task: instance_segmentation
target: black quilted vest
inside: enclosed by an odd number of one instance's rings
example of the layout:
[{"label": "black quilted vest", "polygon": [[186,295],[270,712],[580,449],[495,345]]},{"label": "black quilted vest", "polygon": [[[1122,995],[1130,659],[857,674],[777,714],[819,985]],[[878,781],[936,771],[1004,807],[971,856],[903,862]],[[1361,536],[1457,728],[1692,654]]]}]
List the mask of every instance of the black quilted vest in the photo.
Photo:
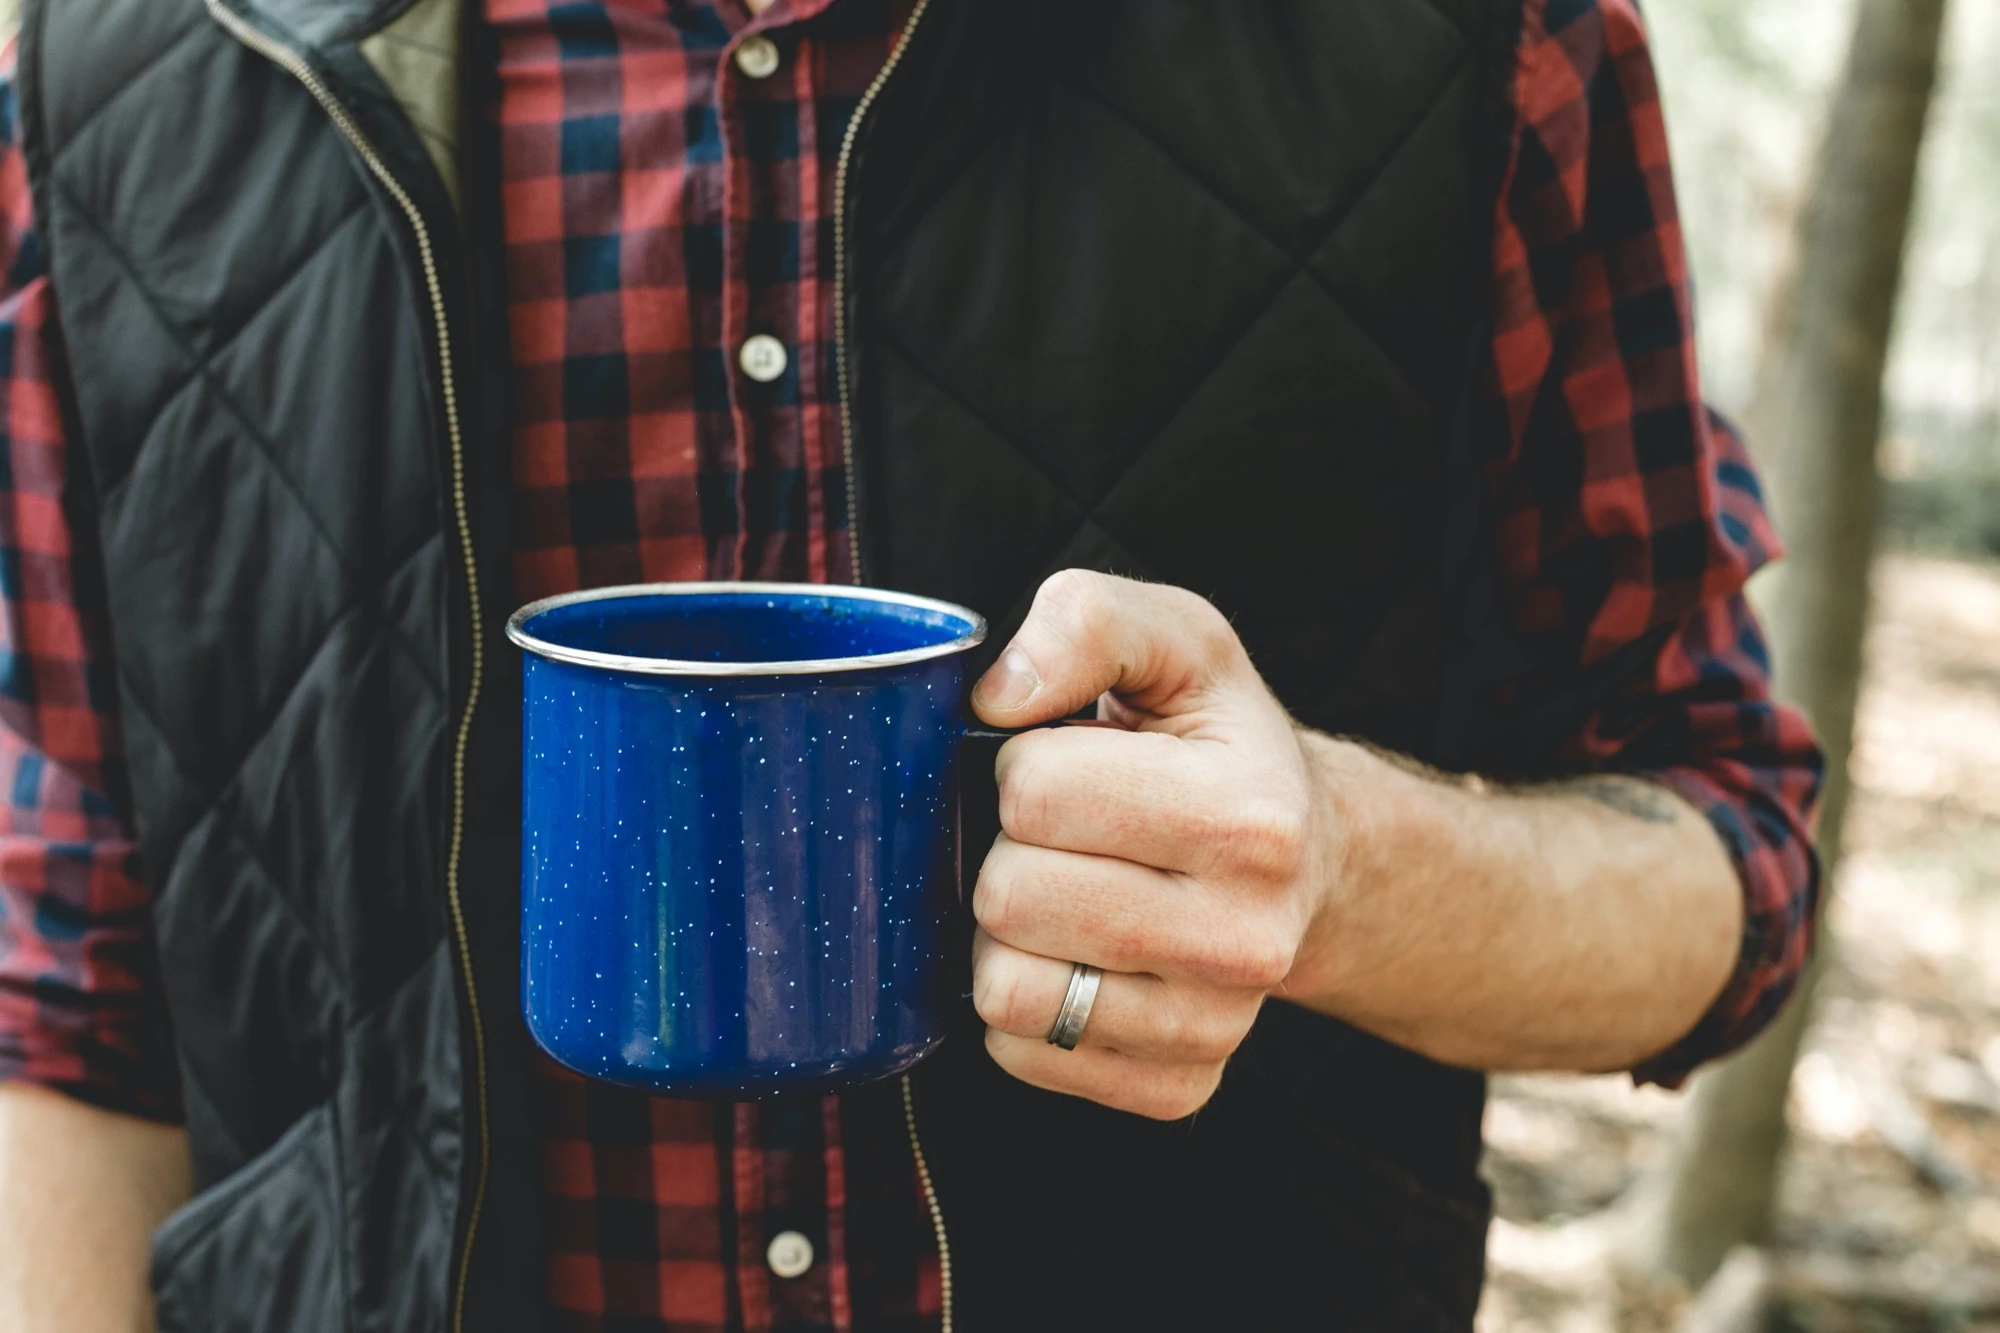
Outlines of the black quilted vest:
[{"label": "black quilted vest", "polygon": [[[463,168],[449,187],[371,38],[435,0],[30,0],[21,43],[22,122],[71,371],[63,396],[78,449],[73,517],[101,539],[131,775],[201,1195],[161,1230],[153,1268],[163,1329],[271,1333],[538,1328],[540,1261],[524,1040],[515,1009],[517,667],[493,631],[507,610],[507,372],[481,30],[466,20]],[[1448,764],[1471,755],[1482,719],[1468,646],[1495,622],[1471,449],[1484,386],[1484,275],[1516,17],[1511,0],[933,0],[857,137],[844,236],[858,529],[866,579],[974,604],[1009,632],[1045,573],[1075,564],[1179,583],[1215,599],[1298,718]],[[949,1235],[959,1329],[1468,1329],[1478,1294],[1487,1203],[1476,1173],[1483,1085],[1327,1020],[1273,1003],[1200,1116],[1161,1126],[1026,1089],[993,1069],[971,1023],[913,1078],[913,1100]],[[901,1093],[893,1083],[848,1098],[856,1138],[901,1136]],[[864,1252],[871,1219],[855,1204],[848,1246]]]}]

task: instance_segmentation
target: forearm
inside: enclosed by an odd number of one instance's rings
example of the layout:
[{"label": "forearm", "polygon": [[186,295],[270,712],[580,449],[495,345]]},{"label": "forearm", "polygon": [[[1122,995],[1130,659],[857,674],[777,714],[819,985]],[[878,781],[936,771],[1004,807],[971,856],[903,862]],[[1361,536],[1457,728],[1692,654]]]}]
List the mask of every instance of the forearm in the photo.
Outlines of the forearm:
[{"label": "forearm", "polygon": [[28,1333],[134,1333],[154,1326],[145,1271],[152,1233],[162,1218],[189,1195],[191,1182],[185,1134],[179,1129],[95,1108],[30,1084],[0,1085],[0,1328]]},{"label": "forearm", "polygon": [[1743,915],[1740,882],[1719,838],[1705,820],[1671,792],[1636,779],[1607,777],[1522,791],[1451,781],[1328,737],[1311,734],[1305,741],[1331,835],[1329,890],[1281,995],[1448,1063],[1487,1069],[1563,1068],[1587,1070],[1629,1068],[1671,1045],[1699,1020],[1726,983],[1738,955]]}]

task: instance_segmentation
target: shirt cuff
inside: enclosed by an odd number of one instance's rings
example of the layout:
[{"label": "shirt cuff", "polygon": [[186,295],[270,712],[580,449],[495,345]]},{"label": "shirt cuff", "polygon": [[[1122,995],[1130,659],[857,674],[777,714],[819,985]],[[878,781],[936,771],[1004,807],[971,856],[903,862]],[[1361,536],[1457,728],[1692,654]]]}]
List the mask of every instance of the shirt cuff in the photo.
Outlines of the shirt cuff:
[{"label": "shirt cuff", "polygon": [[179,1078],[170,1026],[161,992],[143,884],[133,875],[127,845],[114,839],[92,844],[64,844],[0,834],[0,1082],[23,1082],[45,1087],[104,1108],[163,1121],[180,1118]]},{"label": "shirt cuff", "polygon": [[1677,768],[1645,775],[1683,797],[1709,820],[1735,865],[1744,895],[1743,931],[1736,965],[1724,988],[1695,1027],[1676,1044],[1631,1070],[1634,1083],[1678,1088],[1697,1067],[1740,1048],[1768,1025],[1797,987],[1813,948],[1820,891],[1820,864],[1796,806],[1759,788],[1746,772],[1741,782],[1725,782],[1706,769]]}]

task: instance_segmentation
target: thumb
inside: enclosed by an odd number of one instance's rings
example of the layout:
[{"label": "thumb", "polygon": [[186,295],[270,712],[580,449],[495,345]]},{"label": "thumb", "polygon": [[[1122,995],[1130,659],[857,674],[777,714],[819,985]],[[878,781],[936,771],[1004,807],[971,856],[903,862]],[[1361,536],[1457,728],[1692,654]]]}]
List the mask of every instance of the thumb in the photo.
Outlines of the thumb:
[{"label": "thumb", "polygon": [[1029,726],[1071,715],[1110,691],[1132,708],[1163,716],[1190,711],[1218,684],[1230,683],[1251,670],[1247,656],[1225,618],[1210,602],[1186,590],[1075,569],[1055,573],[1041,585],[1027,618],[1006,649],[975,686],[971,700],[978,716],[992,726]]}]

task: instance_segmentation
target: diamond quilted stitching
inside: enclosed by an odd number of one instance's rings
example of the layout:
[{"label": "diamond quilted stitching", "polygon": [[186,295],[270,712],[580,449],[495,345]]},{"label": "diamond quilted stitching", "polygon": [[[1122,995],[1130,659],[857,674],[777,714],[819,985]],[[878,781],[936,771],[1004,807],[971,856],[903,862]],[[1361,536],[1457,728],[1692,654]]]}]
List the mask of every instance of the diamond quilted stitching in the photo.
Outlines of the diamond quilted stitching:
[{"label": "diamond quilted stitching", "polygon": [[[1398,586],[1413,557],[1408,543],[1423,530],[1439,473],[1429,407],[1370,338],[1315,282],[1301,273],[1093,510],[1093,517],[1173,582],[1200,590],[1236,620],[1240,633],[1272,654],[1266,674],[1280,697],[1296,707],[1339,666],[1353,625],[1368,623],[1378,590]],[[1273,525],[1244,543],[1241,516],[1276,510],[1300,514],[1301,521]],[[1305,372],[1286,350],[1303,344],[1324,350]],[[1329,534],[1338,534],[1339,568],[1324,567]]]},{"label": "diamond quilted stitching", "polygon": [[[1278,275],[1206,357],[1180,372],[1181,391],[1153,404],[1153,413],[1132,432],[1137,438],[1118,451],[1088,450],[1101,460],[1109,451],[1114,462],[1094,476],[1066,473],[1046,438],[1034,429],[1033,398],[1033,378],[1023,372],[1029,356],[996,373],[964,373],[959,366],[922,362],[922,373],[947,389],[1003,443],[1037,465],[1059,494],[1088,501],[1091,510],[1078,526],[1096,519],[1106,498],[1242,340],[1272,302],[1303,273],[1334,302],[1335,290],[1320,271],[1308,267],[1302,257],[1327,247],[1381,184],[1397,181],[1397,167],[1430,126],[1447,121],[1470,77],[1470,52],[1463,38],[1436,10],[1425,4],[1420,11],[1444,54],[1436,75],[1438,80],[1385,137],[1383,149],[1331,217],[1316,220],[1316,233],[1301,237],[1300,259],[1289,259]],[[911,277],[899,285],[892,280],[883,289],[890,308],[911,312],[911,324],[927,328],[952,327],[950,302],[957,292],[927,302]],[[1145,137],[1157,156],[1207,201],[1228,210],[1248,231],[1278,248],[1274,241],[1170,148],[1149,135]],[[970,167],[932,208],[948,212],[955,194],[984,201],[981,167]],[[993,291],[975,292],[969,304],[1004,304],[1010,295],[998,289],[1002,274],[1019,271],[1004,262],[991,266]],[[986,172],[1005,167],[1007,154],[1024,151],[1017,143],[992,149]],[[1141,133],[1120,108],[1107,102],[1095,104],[1135,133]],[[1382,361],[1381,373],[1402,380],[1394,364]],[[1003,239],[1008,229],[988,227],[987,234]],[[1210,268],[1227,271],[1210,256]],[[993,326],[1008,327],[1005,319],[990,321]],[[1248,286],[1241,272],[1231,278]]]},{"label": "diamond quilted stitching", "polygon": [[[982,237],[976,256],[947,285],[902,252],[886,258],[873,285],[884,334],[905,348],[922,348],[924,371],[969,405],[1072,496],[1088,501],[1102,494],[1115,475],[1115,459],[1143,442],[1157,414],[1218,355],[1231,332],[1254,318],[1260,300],[1284,280],[1293,262],[1100,105],[1057,91],[1040,123],[1022,128],[970,165],[933,205],[925,226]],[[1175,319],[1119,301],[1114,281],[1137,267],[1173,276]],[[1020,202],[1024,217],[994,218],[995,195]],[[1064,236],[1052,253],[1033,253],[1038,237]],[[1025,176],[1038,183],[1033,191],[1002,189]]]},{"label": "diamond quilted stitching", "polygon": [[1430,388],[1434,376],[1460,374],[1462,358],[1455,340],[1448,346],[1440,339],[1454,327],[1468,277],[1478,272],[1479,253],[1464,254],[1465,263],[1438,263],[1435,256],[1451,253],[1457,236],[1485,234],[1485,228],[1470,226],[1475,190],[1457,146],[1467,118],[1475,113],[1479,83],[1476,70],[1468,64],[1458,74],[1325,240],[1307,259],[1307,269],[1394,358]]},{"label": "diamond quilted stitching", "polygon": [[[1206,189],[1294,256],[1306,255],[1365,191],[1473,54],[1460,29],[1424,0],[1300,0],[1296,3],[1243,5],[1231,22],[1218,22],[1209,4],[1146,2],[1144,19],[1132,15],[1102,60],[1075,63],[1080,92],[1108,106],[1156,144]],[[1313,54],[1356,46],[1396,51],[1394,62],[1322,61]],[[1257,86],[1224,81],[1251,67],[1264,74]],[[1304,127],[1310,132],[1274,135],[1260,132],[1269,125]],[[1171,86],[1157,78],[1163,68],[1177,72]],[[1272,60],[1271,52],[1289,53],[1290,60]]]},{"label": "diamond quilted stitching", "polygon": [[40,89],[49,119],[64,144],[71,145],[125,97],[163,74],[174,60],[186,57],[189,38],[214,28],[198,6],[161,4],[148,0],[143,3],[126,3],[117,14],[107,14],[101,5],[50,6],[45,12],[51,38],[67,46],[75,40],[59,30],[65,24],[118,24],[120,40],[103,48],[119,60],[132,62],[128,68],[100,70],[93,87],[109,87],[112,91],[93,107],[68,106],[65,100],[79,90],[57,86]]}]

